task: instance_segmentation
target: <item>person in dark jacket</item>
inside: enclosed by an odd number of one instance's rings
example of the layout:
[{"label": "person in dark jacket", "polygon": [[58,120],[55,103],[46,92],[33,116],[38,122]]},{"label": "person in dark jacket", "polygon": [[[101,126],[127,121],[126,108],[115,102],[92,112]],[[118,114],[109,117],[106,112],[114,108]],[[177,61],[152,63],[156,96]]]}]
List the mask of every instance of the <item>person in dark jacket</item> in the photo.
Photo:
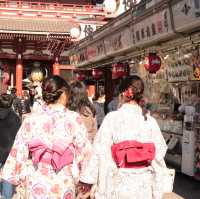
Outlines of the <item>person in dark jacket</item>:
[{"label": "person in dark jacket", "polygon": [[12,88],[11,91],[11,95],[13,99],[12,103],[12,107],[16,114],[21,118],[22,114],[22,106],[21,101],[19,97],[17,97],[16,92],[16,88]]},{"label": "person in dark jacket", "polygon": [[[12,96],[8,94],[1,94],[0,97],[0,165],[2,168],[9,154],[19,128],[21,124],[19,116],[16,114],[12,108],[12,104],[13,100]],[[5,199],[9,198],[11,193],[12,193],[12,185],[9,184],[4,181],[4,182],[1,183],[2,189],[2,193]]]}]

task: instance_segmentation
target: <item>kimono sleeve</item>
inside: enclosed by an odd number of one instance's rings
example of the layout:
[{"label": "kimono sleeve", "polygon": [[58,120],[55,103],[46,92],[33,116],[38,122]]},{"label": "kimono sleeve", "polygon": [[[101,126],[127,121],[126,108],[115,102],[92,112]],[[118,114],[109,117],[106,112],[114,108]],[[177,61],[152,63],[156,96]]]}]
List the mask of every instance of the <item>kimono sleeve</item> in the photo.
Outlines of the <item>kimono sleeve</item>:
[{"label": "kimono sleeve", "polygon": [[161,132],[160,128],[156,120],[152,117],[148,118],[149,125],[151,129],[151,135],[153,143],[155,143],[156,149],[156,159],[157,161],[161,161],[162,162],[165,156],[167,150],[167,146],[163,136]]},{"label": "kimono sleeve", "polygon": [[4,165],[2,172],[2,178],[12,184],[17,185],[19,184],[21,179],[22,169],[25,165],[28,159],[29,154],[27,144],[27,139],[31,132],[31,126],[29,120],[27,119],[29,118],[25,119],[16,136],[15,140],[8,157]]},{"label": "kimono sleeve", "polygon": [[96,184],[98,180],[99,172],[101,161],[100,161],[102,158],[106,160],[107,157],[111,154],[110,149],[111,151],[111,146],[113,142],[112,140],[111,129],[112,128],[110,124],[110,112],[104,119],[102,124],[96,136],[93,144],[93,148],[91,157],[86,167],[81,173],[80,180],[83,182],[90,184]]},{"label": "kimono sleeve", "polygon": [[84,168],[86,163],[90,157],[91,155],[92,147],[87,135],[87,130],[83,122],[82,121],[80,116],[77,116],[76,118],[76,122],[74,124],[74,139],[75,151],[77,163],[78,163],[81,169],[83,169]]}]

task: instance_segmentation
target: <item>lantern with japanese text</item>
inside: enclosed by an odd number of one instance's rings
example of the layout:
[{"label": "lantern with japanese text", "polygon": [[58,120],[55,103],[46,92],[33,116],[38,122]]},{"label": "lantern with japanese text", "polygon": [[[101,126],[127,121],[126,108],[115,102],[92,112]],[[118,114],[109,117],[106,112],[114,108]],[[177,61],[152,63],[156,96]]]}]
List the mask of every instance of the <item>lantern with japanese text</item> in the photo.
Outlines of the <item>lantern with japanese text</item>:
[{"label": "lantern with japanese text", "polygon": [[79,81],[84,81],[86,78],[85,74],[83,72],[80,72],[76,73],[76,79]]},{"label": "lantern with japanese text", "polygon": [[98,69],[93,69],[92,71],[92,75],[95,80],[97,80],[101,79],[102,75],[103,75],[103,71]]},{"label": "lantern with japanese text", "polygon": [[112,67],[112,79],[115,79],[120,78],[127,75],[127,73],[125,65],[122,63],[116,63],[118,64],[113,64]]},{"label": "lantern with japanese text", "polygon": [[154,53],[150,53],[145,59],[145,61],[144,66],[146,70],[150,73],[155,73],[160,69],[161,65],[161,58],[157,55]]}]

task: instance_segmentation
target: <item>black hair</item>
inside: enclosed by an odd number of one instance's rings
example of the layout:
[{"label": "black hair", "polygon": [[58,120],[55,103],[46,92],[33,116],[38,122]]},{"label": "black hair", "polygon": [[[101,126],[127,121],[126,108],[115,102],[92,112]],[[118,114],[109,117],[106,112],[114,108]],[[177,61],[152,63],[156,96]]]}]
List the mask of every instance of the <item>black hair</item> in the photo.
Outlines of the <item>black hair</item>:
[{"label": "black hair", "polygon": [[56,102],[60,97],[63,92],[67,92],[66,93],[69,97],[70,91],[70,87],[68,83],[62,78],[59,76],[56,75],[49,77],[46,79],[44,81],[42,85],[42,92],[43,100],[48,104],[52,104]]},{"label": "black hair", "polygon": [[0,95],[0,108],[11,108],[13,101],[13,97],[9,94],[4,93]]},{"label": "black hair", "polygon": [[78,81],[75,81],[70,84],[71,88],[71,93],[69,101],[69,109],[80,113],[84,113],[86,107],[90,108],[90,109],[93,114],[94,117],[96,113],[96,112],[95,108],[92,103],[89,99],[87,93],[86,87],[85,86],[82,82]]},{"label": "black hair", "polygon": [[16,94],[17,89],[16,88],[12,88],[11,90],[11,94]]},{"label": "black hair", "polygon": [[144,85],[143,81],[139,76],[133,75],[134,76],[129,76],[122,80],[122,81],[119,87],[119,92],[122,93],[131,88],[132,92],[132,95],[130,96],[123,96],[123,100],[124,102],[128,102],[133,100],[134,101],[140,106],[141,106],[145,120],[148,118],[146,116],[147,112],[147,108],[146,110],[143,98],[144,89]]}]

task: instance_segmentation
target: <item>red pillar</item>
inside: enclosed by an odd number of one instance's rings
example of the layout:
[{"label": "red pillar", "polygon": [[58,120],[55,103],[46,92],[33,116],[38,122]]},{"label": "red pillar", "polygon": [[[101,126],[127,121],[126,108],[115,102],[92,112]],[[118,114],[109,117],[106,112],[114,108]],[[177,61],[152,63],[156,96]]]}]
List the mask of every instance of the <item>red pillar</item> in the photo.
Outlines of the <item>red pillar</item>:
[{"label": "red pillar", "polygon": [[16,67],[16,82],[17,96],[21,97],[22,95],[22,88],[23,72],[23,67],[21,57],[18,57]]},{"label": "red pillar", "polygon": [[57,59],[56,59],[55,63],[53,65],[53,75],[60,75],[60,66]]}]

